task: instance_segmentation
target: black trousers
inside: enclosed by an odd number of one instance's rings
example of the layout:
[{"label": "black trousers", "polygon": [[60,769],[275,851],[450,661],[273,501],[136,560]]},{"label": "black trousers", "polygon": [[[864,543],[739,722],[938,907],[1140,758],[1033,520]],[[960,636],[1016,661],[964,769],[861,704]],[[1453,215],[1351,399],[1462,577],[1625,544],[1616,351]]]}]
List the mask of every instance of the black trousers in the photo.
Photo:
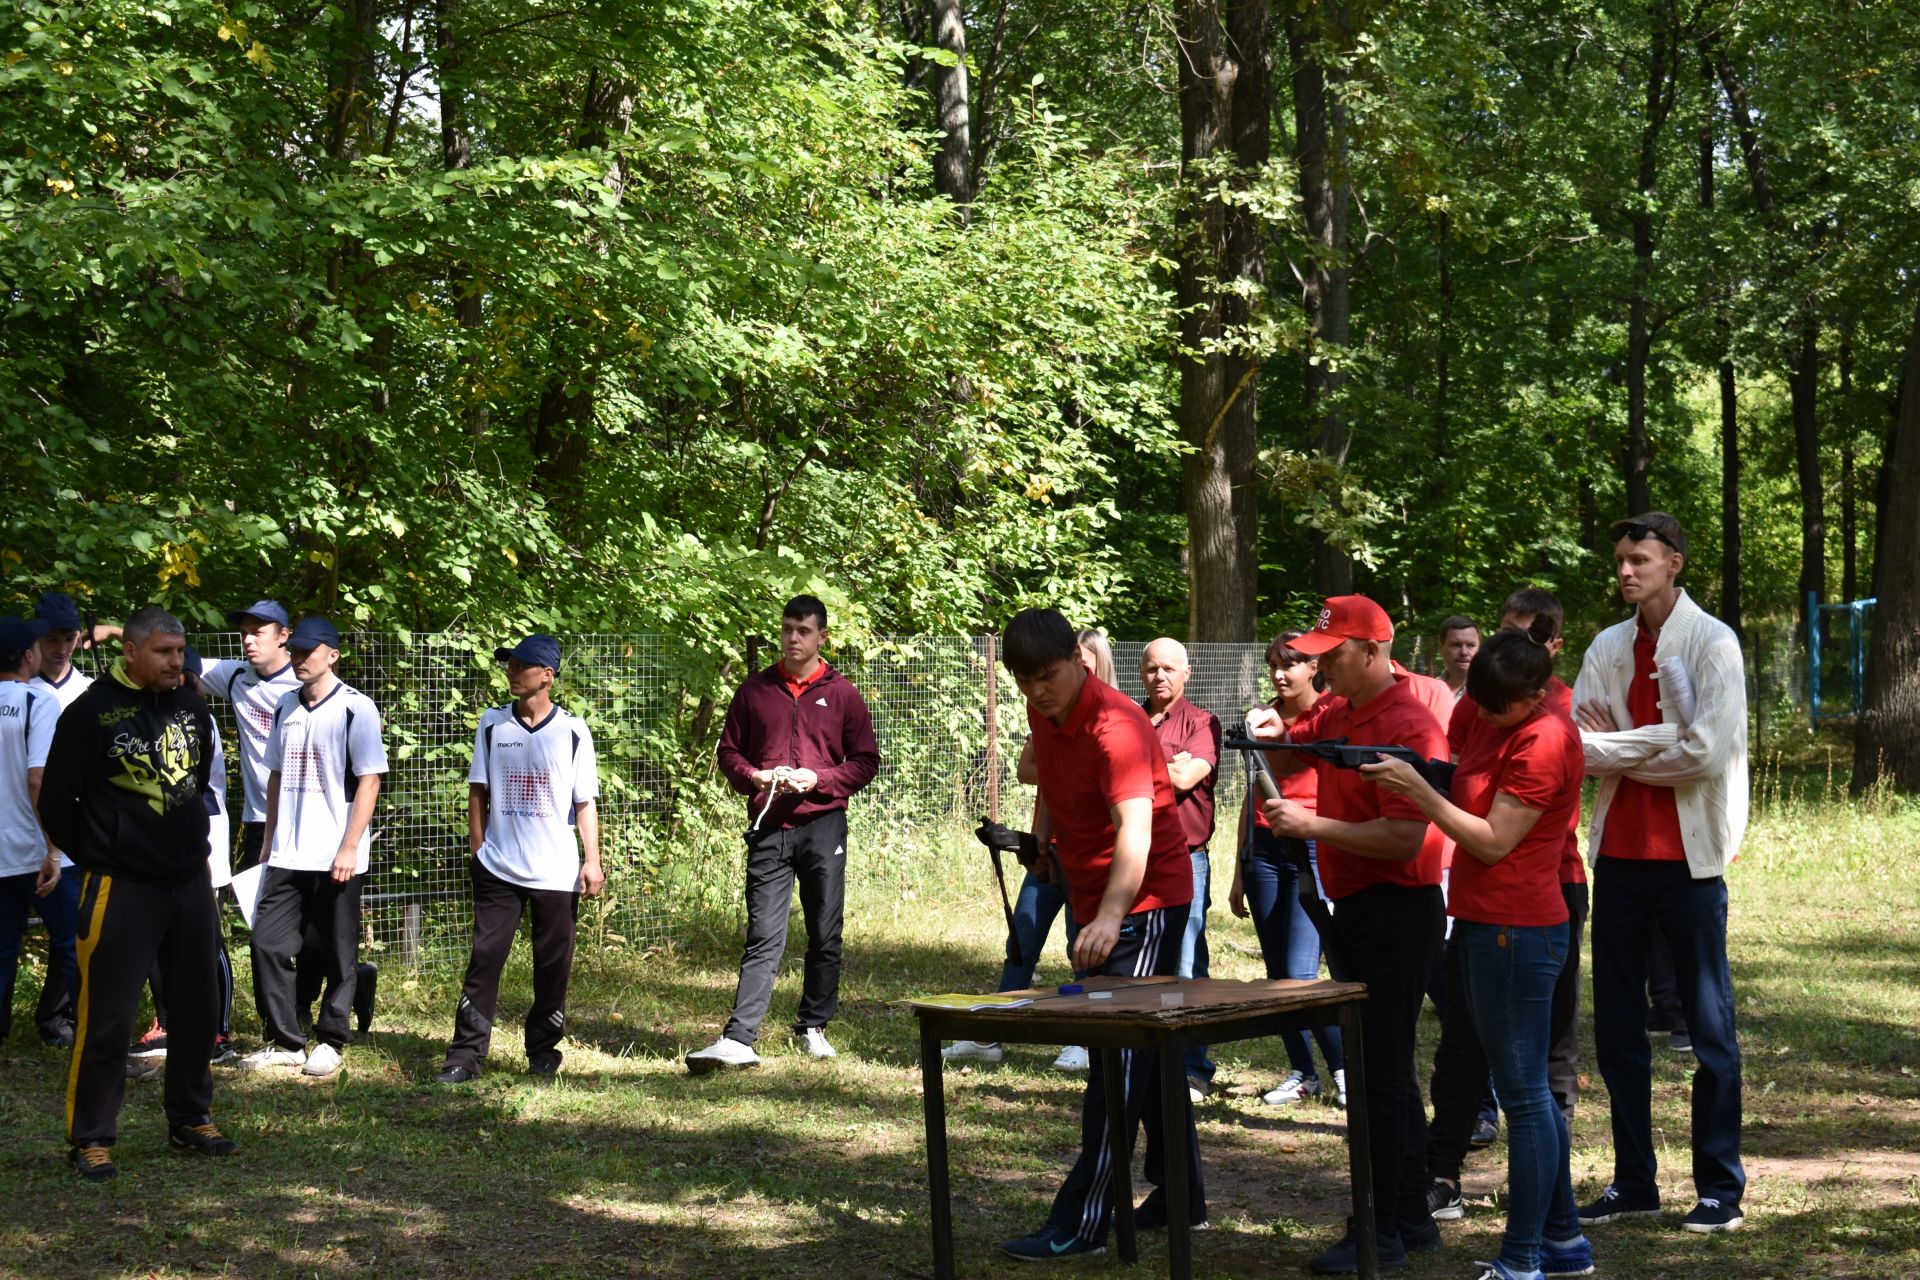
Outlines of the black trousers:
[{"label": "black trousers", "polygon": [[1679,992],[1673,948],[1661,931],[1653,930],[1649,946],[1647,961],[1647,990],[1650,1007],[1649,1030],[1658,1031],[1687,1030],[1687,1023]]},{"label": "black trousers", "polygon": [[[1113,1214],[1111,1175],[1115,1159],[1130,1159],[1132,1135],[1145,1124],[1144,1174],[1147,1182],[1160,1187],[1164,1175],[1163,1125],[1158,1052],[1124,1050],[1122,1081],[1129,1139],[1127,1151],[1114,1152],[1108,1127],[1106,1092],[1113,1084],[1105,1078],[1103,1055],[1094,1054],[1082,1102],[1082,1148],[1051,1208],[1049,1224],[1095,1245],[1105,1241]],[[1111,976],[1176,975],[1190,906],[1181,905],[1134,913],[1124,919],[1117,942],[1099,973]],[[1206,1219],[1206,1202],[1191,1102],[1184,1088],[1180,1091],[1187,1136],[1190,1211],[1193,1221]]]},{"label": "black trousers", "polygon": [[162,1103],[169,1126],[209,1123],[213,1086],[209,1061],[219,1014],[213,976],[218,948],[217,909],[209,877],[203,872],[194,880],[180,886],[158,886],[87,872],[83,877],[78,940],[79,989],[76,1000],[76,1037],[69,1068],[66,1117],[69,1143],[79,1147],[113,1145],[125,1089],[128,1048],[142,988],[154,960],[174,993]]},{"label": "black trousers", "polygon": [[750,1047],[755,1042],[770,1005],[776,973],[785,950],[794,885],[798,883],[808,944],[804,959],[803,988],[794,1029],[824,1028],[837,1012],[837,996],[841,967],[847,824],[844,810],[827,812],[804,825],[786,830],[757,832],[749,834],[746,875],[747,931],[734,1006],[723,1035]]},{"label": "black trousers", "polygon": [[1561,887],[1569,913],[1567,958],[1554,992],[1551,1013],[1548,1077],[1550,1089],[1556,1103],[1567,1116],[1572,1115],[1578,1097],[1578,1026],[1582,940],[1589,912],[1589,887],[1585,884],[1563,883]]},{"label": "black trousers", "polygon": [[[1426,1217],[1427,1170],[1422,1155],[1426,1146],[1426,1115],[1416,1076],[1415,1055],[1418,1015],[1431,972],[1432,958],[1445,930],[1445,908],[1439,886],[1375,885],[1336,901],[1331,924],[1337,943],[1328,953],[1341,962],[1333,973],[1338,980],[1364,982],[1369,992],[1360,1017],[1368,1096],[1349,1103],[1367,1106],[1377,1220],[1382,1233],[1394,1233],[1397,1221]],[[1483,1066],[1475,1088],[1483,1086],[1487,1075]],[[1448,1000],[1449,1007],[1464,1008],[1464,1000]]]},{"label": "black trousers", "polygon": [[361,891],[365,876],[355,876],[345,884],[334,883],[328,871],[298,871],[269,866],[265,871],[255,915],[252,942],[254,992],[266,1039],[287,1049],[303,1049],[307,1040],[300,1026],[295,967],[311,931],[320,948],[310,956],[324,985],[314,1028],[315,1038],[340,1050],[353,1042],[351,1018],[356,980]]},{"label": "black trousers", "polygon": [[474,892],[473,943],[445,1065],[475,1068],[488,1051],[497,1006],[500,978],[524,911],[530,914],[533,961],[533,1002],[525,1021],[525,1047],[529,1056],[556,1049],[564,1029],[566,999],[574,948],[578,895],[570,892],[528,889],[502,880],[473,857],[468,864]]},{"label": "black trousers", "polygon": [[[221,920],[216,905],[216,929],[219,942],[215,953],[216,965],[212,976],[216,988],[219,1012],[218,1031],[221,1036],[231,1035],[231,1017],[234,988],[234,978]],[[148,982],[152,997],[155,1020],[164,1031],[168,1031],[171,1026],[165,977],[157,962],[149,969]]]}]

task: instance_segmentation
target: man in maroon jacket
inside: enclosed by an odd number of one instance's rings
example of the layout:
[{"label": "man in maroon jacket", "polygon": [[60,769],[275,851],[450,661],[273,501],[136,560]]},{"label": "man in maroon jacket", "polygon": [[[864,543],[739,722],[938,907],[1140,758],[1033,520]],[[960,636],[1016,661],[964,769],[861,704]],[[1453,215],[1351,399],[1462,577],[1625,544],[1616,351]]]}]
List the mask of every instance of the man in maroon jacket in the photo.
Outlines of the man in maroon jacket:
[{"label": "man in maroon jacket", "polygon": [[753,1047],[770,1004],[775,975],[785,949],[793,887],[797,877],[808,938],[802,994],[794,1029],[810,1057],[836,1056],[823,1031],[837,1010],[847,838],[846,805],[877,773],[880,759],[867,706],[854,685],[818,656],[827,632],[826,606],[815,597],[800,594],[786,604],[782,620],[782,661],[743,682],[729,706],[718,750],[718,766],[734,789],[748,797],[746,893],[748,913],[746,941],[732,1014],[719,1040],[685,1058],[692,1074],[759,1064]]}]

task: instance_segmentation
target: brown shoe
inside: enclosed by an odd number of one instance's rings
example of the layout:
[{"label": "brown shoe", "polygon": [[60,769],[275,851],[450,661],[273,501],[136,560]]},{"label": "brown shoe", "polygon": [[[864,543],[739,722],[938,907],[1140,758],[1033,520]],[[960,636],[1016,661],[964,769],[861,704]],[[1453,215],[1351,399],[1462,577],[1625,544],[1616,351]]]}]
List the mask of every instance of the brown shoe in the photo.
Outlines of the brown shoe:
[{"label": "brown shoe", "polygon": [[66,1158],[81,1179],[93,1183],[105,1183],[117,1178],[117,1169],[112,1160],[111,1149],[103,1146],[71,1147]]}]

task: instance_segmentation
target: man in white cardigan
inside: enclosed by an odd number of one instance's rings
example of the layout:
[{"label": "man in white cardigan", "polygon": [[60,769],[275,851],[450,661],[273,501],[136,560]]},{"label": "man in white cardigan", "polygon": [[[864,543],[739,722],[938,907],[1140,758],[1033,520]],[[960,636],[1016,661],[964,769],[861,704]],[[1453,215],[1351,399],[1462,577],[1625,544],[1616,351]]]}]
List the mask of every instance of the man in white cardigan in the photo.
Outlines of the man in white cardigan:
[{"label": "man in white cardigan", "polygon": [[1703,612],[1676,583],[1686,561],[1687,539],[1677,519],[1656,511],[1612,525],[1617,584],[1636,616],[1601,632],[1585,655],[1573,694],[1589,774],[1601,779],[1590,827],[1589,854],[1593,867],[1592,961],[1597,1058],[1610,1095],[1615,1157],[1614,1181],[1579,1214],[1583,1225],[1661,1215],[1650,1114],[1651,1068],[1647,993],[1648,944],[1656,928],[1672,946],[1681,999],[1698,1059],[1692,1089],[1693,1178],[1699,1202],[1683,1221],[1686,1231],[1712,1233],[1739,1228],[1745,1176],[1740,1157],[1742,1083],[1728,955],[1726,869],[1737,853],[1748,815],[1747,719],[1744,668],[1738,640],[1727,626]]}]

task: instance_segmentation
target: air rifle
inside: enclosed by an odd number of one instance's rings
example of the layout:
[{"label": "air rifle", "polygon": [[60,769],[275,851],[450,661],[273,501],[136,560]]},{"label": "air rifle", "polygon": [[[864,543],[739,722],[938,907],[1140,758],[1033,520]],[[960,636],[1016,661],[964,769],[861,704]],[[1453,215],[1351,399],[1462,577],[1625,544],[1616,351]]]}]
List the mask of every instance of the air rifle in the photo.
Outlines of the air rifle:
[{"label": "air rifle", "polygon": [[1451,761],[1426,758],[1411,748],[1395,744],[1381,745],[1352,744],[1345,738],[1299,743],[1257,739],[1243,733],[1224,737],[1223,748],[1250,753],[1257,760],[1263,752],[1278,750],[1297,752],[1315,759],[1327,761],[1339,768],[1356,769],[1379,762],[1383,757],[1407,761],[1438,793],[1447,794],[1455,768]]}]

